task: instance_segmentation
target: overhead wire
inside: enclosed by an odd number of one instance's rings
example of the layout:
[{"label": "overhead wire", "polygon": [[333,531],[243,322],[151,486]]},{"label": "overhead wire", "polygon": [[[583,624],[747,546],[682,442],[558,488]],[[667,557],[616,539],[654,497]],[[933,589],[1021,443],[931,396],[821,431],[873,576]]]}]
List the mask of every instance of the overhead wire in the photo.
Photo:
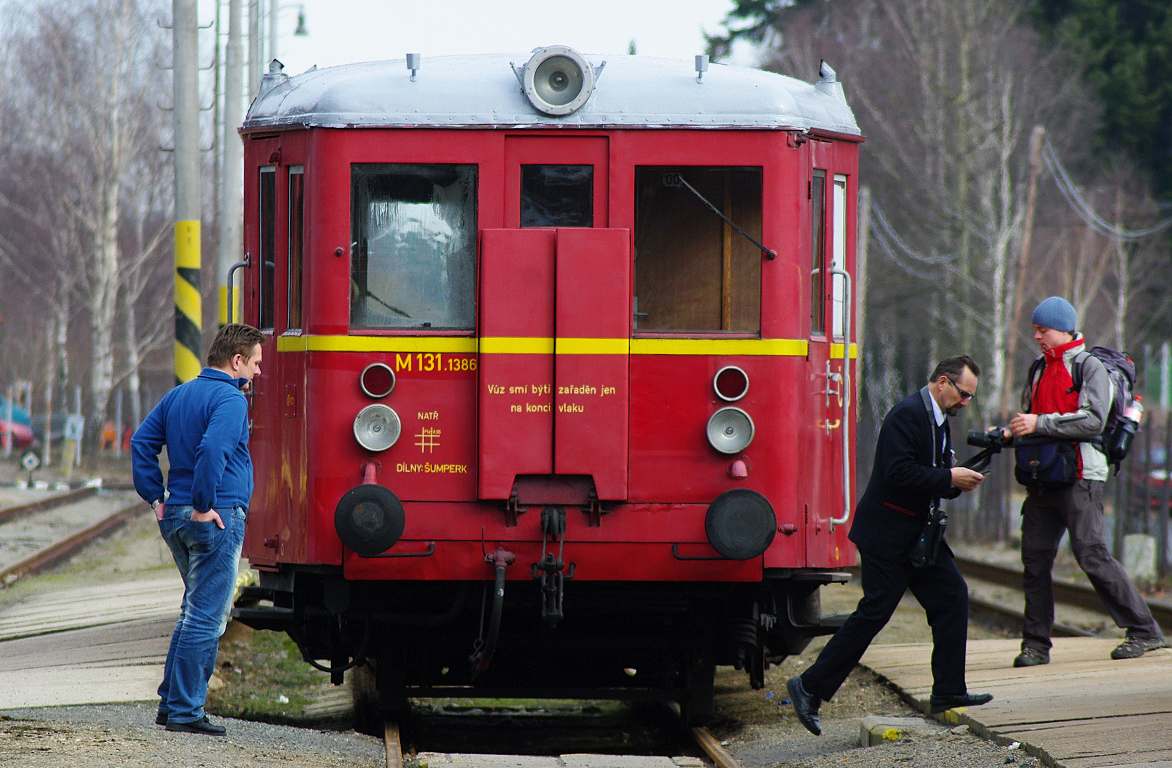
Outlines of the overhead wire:
[{"label": "overhead wire", "polygon": [[1145,239],[1172,227],[1172,217],[1166,218],[1150,226],[1136,229],[1122,227],[1109,221],[1095,211],[1060,160],[1051,142],[1047,138],[1043,145],[1043,159],[1061,194],[1076,214],[1095,232],[1105,237],[1120,241],[1130,242]]}]

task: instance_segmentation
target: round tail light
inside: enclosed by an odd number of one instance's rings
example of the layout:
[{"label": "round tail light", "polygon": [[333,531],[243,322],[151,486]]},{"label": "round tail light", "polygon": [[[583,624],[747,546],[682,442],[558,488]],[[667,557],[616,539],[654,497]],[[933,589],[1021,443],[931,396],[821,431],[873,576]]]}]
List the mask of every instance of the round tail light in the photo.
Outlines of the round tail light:
[{"label": "round tail light", "polygon": [[734,402],[744,397],[749,389],[749,379],[745,371],[738,367],[730,365],[719,369],[713,379],[713,387],[718,397],[727,402]]},{"label": "round tail light", "polygon": [[711,416],[707,425],[707,438],[711,446],[718,451],[725,454],[735,454],[744,450],[751,442],[755,433],[755,428],[751,417],[742,409],[730,406],[722,408]]},{"label": "round tail light", "polygon": [[360,376],[360,386],[363,392],[370,397],[378,399],[387,396],[393,391],[396,381],[395,375],[391,368],[383,363],[372,363],[363,370]]},{"label": "round tail light", "polygon": [[398,415],[388,406],[380,404],[372,404],[362,409],[355,418],[353,428],[356,440],[365,449],[376,452],[388,449],[394,445],[400,435],[401,425]]}]

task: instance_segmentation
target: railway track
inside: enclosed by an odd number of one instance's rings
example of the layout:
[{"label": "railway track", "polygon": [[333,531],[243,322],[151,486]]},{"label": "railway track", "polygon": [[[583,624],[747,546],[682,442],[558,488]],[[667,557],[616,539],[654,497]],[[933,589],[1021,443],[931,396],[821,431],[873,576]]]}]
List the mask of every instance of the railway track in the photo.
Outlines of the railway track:
[{"label": "railway track", "polygon": [[118,504],[118,499],[99,496],[96,488],[85,488],[0,509],[0,589],[7,587],[20,578],[59,563],[96,539],[117,529],[134,515],[142,512],[143,506],[140,502]]},{"label": "railway track", "polygon": [[[1017,591],[1021,589],[1022,572],[1018,569],[966,557],[956,556],[957,565],[966,577]],[[1056,603],[1063,604],[1105,615],[1102,604],[1092,587],[1061,580],[1053,579],[1053,590]],[[1017,602],[1017,608],[1010,607],[1002,601],[990,600],[970,594],[970,604],[984,612],[997,615],[1020,623],[1022,619],[1021,602]],[[1158,624],[1168,632],[1172,632],[1172,603],[1149,599],[1147,602]],[[1056,623],[1054,629],[1055,635],[1076,636],[1095,636],[1096,633],[1070,624]]]}]

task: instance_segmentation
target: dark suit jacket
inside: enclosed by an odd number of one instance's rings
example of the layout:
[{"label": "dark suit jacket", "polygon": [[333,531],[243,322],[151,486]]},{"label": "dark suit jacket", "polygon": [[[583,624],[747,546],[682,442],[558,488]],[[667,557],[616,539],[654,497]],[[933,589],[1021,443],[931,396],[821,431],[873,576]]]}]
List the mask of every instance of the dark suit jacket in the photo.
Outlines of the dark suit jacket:
[{"label": "dark suit jacket", "polygon": [[[903,557],[910,549],[926,521],[932,500],[936,498],[956,498],[961,492],[951,486],[951,444],[946,421],[939,429],[935,426],[927,386],[907,397],[891,409],[884,419],[878,440],[873,468],[868,485],[857,506],[849,537],[863,553],[889,557]],[[946,439],[941,453],[942,430]]]}]

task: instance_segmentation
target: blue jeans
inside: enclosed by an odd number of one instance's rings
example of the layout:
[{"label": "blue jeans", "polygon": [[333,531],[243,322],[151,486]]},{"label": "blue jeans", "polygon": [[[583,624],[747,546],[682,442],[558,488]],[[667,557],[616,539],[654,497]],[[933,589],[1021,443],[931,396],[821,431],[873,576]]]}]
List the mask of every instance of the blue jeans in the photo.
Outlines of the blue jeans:
[{"label": "blue jeans", "polygon": [[232,600],[244,535],[246,511],[242,506],[217,510],[225,526],[222,530],[213,522],[195,522],[190,519],[195,509],[190,506],[166,506],[159,527],[163,538],[168,544],[185,586],[179,617],[172,635],[164,669],[164,676],[158,691],[160,698],[159,713],[166,715],[169,723],[188,723],[200,720],[205,716],[203,708],[209,679],[214,671],[219,639],[225,630],[232,606]]}]

